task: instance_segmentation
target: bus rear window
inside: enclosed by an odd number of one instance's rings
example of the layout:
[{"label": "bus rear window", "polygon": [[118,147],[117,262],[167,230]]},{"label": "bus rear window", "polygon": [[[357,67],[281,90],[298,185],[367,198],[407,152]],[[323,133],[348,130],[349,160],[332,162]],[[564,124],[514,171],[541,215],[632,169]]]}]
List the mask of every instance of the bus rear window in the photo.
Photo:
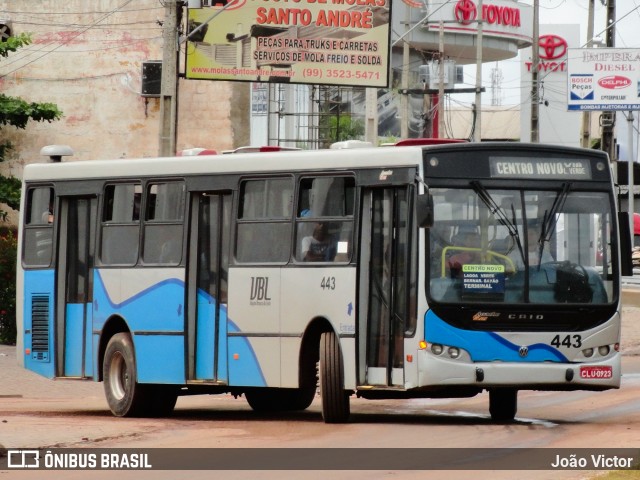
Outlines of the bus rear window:
[{"label": "bus rear window", "polygon": [[34,267],[46,267],[51,264],[53,248],[54,195],[54,189],[48,186],[32,188],[27,191],[27,197],[25,219],[24,242],[24,254],[23,259],[25,266]]}]

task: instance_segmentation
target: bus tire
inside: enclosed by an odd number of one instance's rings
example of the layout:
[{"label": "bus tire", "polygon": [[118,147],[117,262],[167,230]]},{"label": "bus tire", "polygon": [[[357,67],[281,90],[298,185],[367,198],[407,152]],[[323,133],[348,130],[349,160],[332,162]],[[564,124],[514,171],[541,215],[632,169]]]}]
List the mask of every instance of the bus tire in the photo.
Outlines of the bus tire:
[{"label": "bus tire", "polygon": [[252,409],[257,412],[271,412],[304,410],[309,407],[312,402],[315,391],[310,395],[308,391],[303,388],[298,389],[270,388],[262,388],[258,389],[245,391],[245,396]]},{"label": "bus tire", "polygon": [[319,362],[320,389],[322,408],[322,415],[325,423],[344,423],[348,421],[350,413],[349,396],[344,387],[344,378],[343,363],[338,338],[334,331],[322,333],[320,341]]},{"label": "bus tire", "polygon": [[295,394],[291,400],[291,406],[290,410],[296,410],[298,411],[307,409],[311,404],[315,397],[317,388],[315,384],[308,387],[301,387],[295,390]]},{"label": "bus tire", "polygon": [[287,410],[286,405],[286,398],[282,391],[276,388],[260,388],[258,389],[250,390],[245,392],[245,396],[249,405],[254,411],[263,413],[283,411]]},{"label": "bus tire", "polygon": [[103,364],[105,397],[113,414],[119,417],[142,416],[144,407],[148,405],[149,391],[148,386],[137,383],[137,374],[135,356],[132,339],[129,333],[116,333],[109,341],[105,353]]},{"label": "bus tire", "polygon": [[173,411],[177,401],[178,393],[177,389],[175,387],[168,385],[150,385],[148,395],[148,416],[153,417],[165,417],[170,415]]},{"label": "bus tire", "polygon": [[502,422],[509,422],[513,421],[517,412],[517,398],[518,390],[511,388],[498,388],[489,390],[489,409],[492,420]]}]

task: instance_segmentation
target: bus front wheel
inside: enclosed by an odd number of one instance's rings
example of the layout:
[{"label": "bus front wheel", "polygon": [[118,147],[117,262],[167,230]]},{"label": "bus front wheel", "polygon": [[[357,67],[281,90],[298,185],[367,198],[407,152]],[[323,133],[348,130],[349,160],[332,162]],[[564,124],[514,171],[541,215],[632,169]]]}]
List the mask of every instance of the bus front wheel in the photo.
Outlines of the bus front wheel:
[{"label": "bus front wheel", "polygon": [[498,388],[489,390],[489,409],[492,420],[496,421],[505,422],[513,421],[517,412],[517,390],[512,388]]},{"label": "bus front wheel", "polygon": [[322,333],[320,341],[319,369],[320,383],[320,390],[322,406],[322,414],[323,418],[326,423],[342,423],[347,422],[350,414],[349,395],[344,388],[344,377],[343,364],[339,341],[337,335],[333,331]]},{"label": "bus front wheel", "polygon": [[148,389],[143,385],[137,383],[137,376],[135,356],[132,339],[129,333],[117,333],[110,339],[106,349],[103,364],[105,397],[113,414],[120,417],[133,416],[138,416],[142,414],[144,406],[148,403]]}]

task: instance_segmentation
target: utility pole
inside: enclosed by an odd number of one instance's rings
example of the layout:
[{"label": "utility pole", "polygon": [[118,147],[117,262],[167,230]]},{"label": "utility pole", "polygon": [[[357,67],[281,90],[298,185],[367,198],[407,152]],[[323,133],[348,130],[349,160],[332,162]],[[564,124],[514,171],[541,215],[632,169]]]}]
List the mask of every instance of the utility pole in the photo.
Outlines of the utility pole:
[{"label": "utility pole", "polygon": [[[602,112],[601,116],[602,134],[601,149],[608,153],[611,162],[616,161],[614,138],[615,116],[615,112],[608,111],[606,112]],[[607,0],[607,14],[606,47],[614,47],[615,43],[615,0]]]},{"label": "utility pole", "polygon": [[163,56],[161,82],[160,109],[159,155],[163,157],[176,155],[177,113],[178,91],[177,87],[179,34],[178,29],[178,9],[182,9],[182,0],[165,0],[165,17],[163,25]]},{"label": "utility pole", "polygon": [[476,80],[475,103],[476,109],[474,135],[474,142],[481,142],[481,116],[482,108],[481,99],[482,77],[482,50],[483,25],[482,10],[483,12],[482,0],[478,0],[478,13],[477,15],[478,21],[476,43],[476,54],[477,58],[476,63]]},{"label": "utility pole", "polygon": [[[409,87],[409,64],[410,60],[409,43],[408,39],[404,39],[403,44],[402,67],[402,88],[405,92],[401,97],[401,115],[400,136],[404,139],[408,138],[409,134],[408,130],[409,112],[409,100],[407,91]],[[410,9],[405,5],[406,12],[405,23],[405,32],[409,31],[410,15]]]},{"label": "utility pole", "polygon": [[532,59],[532,75],[531,98],[531,142],[535,143],[539,143],[539,79],[538,81],[539,74],[538,70],[539,66],[539,0],[534,0],[533,5],[533,26]]},{"label": "utility pole", "polygon": [[[591,111],[584,111],[582,114],[582,125],[581,146],[585,148],[589,148],[590,141],[591,119]],[[594,0],[589,0],[587,34],[587,41],[586,48],[593,48],[594,20]]]},{"label": "utility pole", "polygon": [[633,245],[634,226],[635,196],[634,164],[633,139],[634,134],[633,123],[634,119],[633,112],[629,110],[627,119],[628,123],[628,157],[627,161],[628,173],[628,178],[629,200],[628,211],[632,240],[631,244]]},{"label": "utility pole", "polygon": [[444,23],[441,19],[439,26],[439,68],[438,72],[439,76],[439,84],[437,112],[438,118],[438,136],[435,138],[444,138]]}]

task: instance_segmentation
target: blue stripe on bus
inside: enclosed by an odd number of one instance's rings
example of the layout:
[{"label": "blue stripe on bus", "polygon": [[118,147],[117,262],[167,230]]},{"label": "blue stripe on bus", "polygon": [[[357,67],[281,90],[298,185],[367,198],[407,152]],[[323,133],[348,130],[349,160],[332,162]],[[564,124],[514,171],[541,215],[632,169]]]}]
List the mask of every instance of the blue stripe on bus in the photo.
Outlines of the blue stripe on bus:
[{"label": "blue stripe on bus", "polygon": [[[101,329],[108,318],[114,314],[119,314],[125,319],[131,331],[176,332],[184,331],[184,282],[175,278],[165,279],[152,286],[141,291],[119,303],[114,302],[107,291],[99,271],[95,269],[94,284],[94,329]],[[117,284],[119,288],[125,289],[126,285]]]},{"label": "blue stripe on bus", "polygon": [[[54,345],[54,306],[55,272],[52,268],[45,270],[24,270],[23,327],[24,332],[18,332],[18,336],[24,334],[24,349],[29,349],[30,353],[23,352],[25,367],[32,371],[48,378],[55,378]],[[33,295],[47,298],[49,307],[46,334],[49,342],[45,348],[42,344],[38,352],[32,351],[33,328],[32,321],[32,299]]]},{"label": "blue stripe on bus", "polygon": [[[139,333],[146,331],[184,331],[184,281],[174,278],[166,279],[118,303],[114,302],[107,291],[99,272],[96,268],[94,286],[94,330],[102,329],[107,319],[114,314],[118,314],[124,318],[131,331]],[[266,382],[256,355],[248,339],[239,337],[233,340],[224,341],[228,332],[240,332],[239,328],[227,316],[227,309],[222,305],[220,328],[220,353],[218,368],[218,379],[224,381],[228,379],[230,384],[248,386],[266,386]],[[169,335],[147,335],[144,344],[144,352],[138,353],[139,380],[143,382],[184,383],[184,337],[178,337],[181,344],[174,343],[159,339],[161,337],[173,338]],[[198,291],[199,300],[210,301],[215,308],[215,299],[205,292]],[[163,355],[154,355],[150,345],[155,343],[157,350]],[[134,335],[134,343],[137,350],[141,335]],[[238,360],[228,358],[232,351],[238,354]],[[176,364],[181,365],[182,370],[178,378]],[[156,371],[165,373],[163,377],[159,377]],[[201,373],[209,374],[210,370]],[[151,351],[147,357],[147,350]],[[207,338],[213,340],[213,336]]]},{"label": "blue stripe on bus", "polygon": [[65,337],[64,346],[65,350],[64,361],[64,376],[77,377],[82,376],[82,358],[84,338],[83,323],[84,325],[85,304],[80,303],[66,305],[65,320]]},{"label": "blue stripe on bus", "polygon": [[519,350],[522,345],[517,345],[507,340],[496,332],[486,332],[460,329],[445,322],[430,309],[425,316],[425,338],[427,342],[459,347],[469,353],[472,361],[540,362],[548,361],[555,362],[568,362],[567,358],[557,350],[548,345],[537,343],[527,346],[529,350],[527,357],[519,356]]}]

